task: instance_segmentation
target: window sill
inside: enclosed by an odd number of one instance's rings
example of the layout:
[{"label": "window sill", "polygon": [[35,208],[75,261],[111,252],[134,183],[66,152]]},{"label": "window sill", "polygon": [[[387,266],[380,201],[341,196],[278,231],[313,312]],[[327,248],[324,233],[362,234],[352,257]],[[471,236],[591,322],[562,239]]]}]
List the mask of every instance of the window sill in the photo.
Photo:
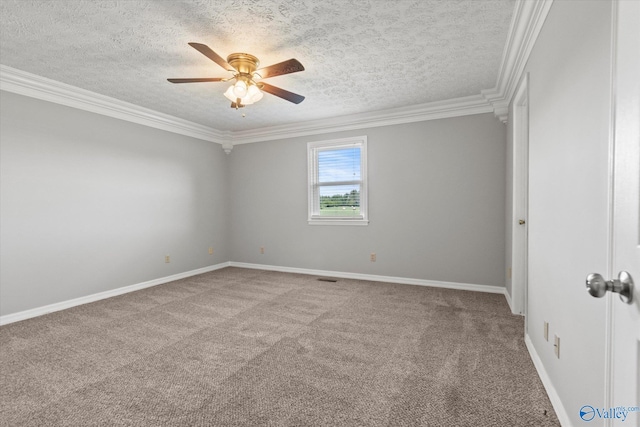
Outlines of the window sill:
[{"label": "window sill", "polygon": [[309,225],[319,225],[324,226],[328,225],[349,226],[367,226],[369,223],[369,221],[365,219],[326,219],[309,219],[308,222]]}]

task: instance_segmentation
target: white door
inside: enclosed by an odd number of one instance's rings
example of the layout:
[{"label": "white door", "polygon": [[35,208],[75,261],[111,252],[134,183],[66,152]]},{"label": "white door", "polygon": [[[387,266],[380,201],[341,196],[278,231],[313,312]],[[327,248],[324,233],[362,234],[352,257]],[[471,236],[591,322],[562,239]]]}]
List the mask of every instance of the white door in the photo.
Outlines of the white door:
[{"label": "white door", "polygon": [[606,322],[607,340],[605,408],[582,407],[580,417],[585,421],[591,421],[597,418],[606,426],[631,426],[640,427],[640,76],[640,0],[620,0],[615,3],[613,34],[614,38],[613,113],[612,192],[610,264],[613,277],[609,281],[597,274],[591,274],[587,280],[589,291],[594,296],[601,297],[607,294],[608,308]]},{"label": "white door", "polygon": [[616,277],[620,271],[627,271],[635,282],[631,304],[624,303],[615,293],[610,296],[612,319],[610,332],[612,340],[610,399],[609,403],[616,415],[616,408],[625,408],[618,411],[612,425],[640,427],[640,413],[632,408],[640,408],[640,200],[640,0],[620,0],[618,4],[617,23],[616,57],[614,83],[615,98],[614,163],[612,272]]}]

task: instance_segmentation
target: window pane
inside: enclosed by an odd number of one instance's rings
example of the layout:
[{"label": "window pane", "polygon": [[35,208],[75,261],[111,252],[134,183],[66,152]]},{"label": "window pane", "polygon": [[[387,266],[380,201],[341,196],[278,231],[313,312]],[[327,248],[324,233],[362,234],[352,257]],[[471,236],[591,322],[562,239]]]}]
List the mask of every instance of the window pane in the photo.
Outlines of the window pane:
[{"label": "window pane", "polygon": [[361,176],[360,166],[361,162],[361,152],[360,148],[340,148],[342,149],[322,150],[318,152],[318,175],[320,183],[331,182],[349,181],[360,180]]},{"label": "window pane", "polygon": [[336,185],[332,186],[322,186],[319,188],[320,204],[319,216],[338,216],[347,217],[360,216],[360,185]]},{"label": "window pane", "polygon": [[309,142],[307,146],[308,176],[308,208],[308,224],[313,225],[368,225],[367,204],[367,157],[366,152],[367,136],[361,136],[353,137],[326,141]]}]

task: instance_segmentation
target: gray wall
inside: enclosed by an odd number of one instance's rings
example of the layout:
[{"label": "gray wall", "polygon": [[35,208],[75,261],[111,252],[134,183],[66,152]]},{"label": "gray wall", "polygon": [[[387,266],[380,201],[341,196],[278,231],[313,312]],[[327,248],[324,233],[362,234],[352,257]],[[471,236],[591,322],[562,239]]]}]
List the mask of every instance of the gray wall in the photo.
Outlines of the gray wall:
[{"label": "gray wall", "polygon": [[[506,128],[491,113],[463,117],[256,143],[236,146],[230,156],[232,261],[240,262],[475,284],[504,286],[505,232],[505,158]],[[312,226],[307,224],[307,142],[340,138],[353,135],[368,135],[369,201],[370,224],[366,226]],[[377,253],[377,263],[369,262],[370,252]],[[259,247],[265,247],[265,255],[260,254]]]},{"label": "gray wall", "polygon": [[[583,281],[590,272],[600,272],[607,277],[609,235],[608,231],[609,199],[608,187],[611,104],[611,2],[598,1],[554,2],[525,69],[529,74],[529,272],[527,333],[573,425],[583,425],[578,413],[582,405],[605,406],[604,374],[606,346],[605,331],[606,300],[589,297]],[[558,335],[561,340],[559,360],[554,354],[553,335]],[[549,322],[550,342],[543,339],[543,321]]]},{"label": "gray wall", "polygon": [[[0,315],[6,315],[229,261],[499,286],[504,286],[505,127],[490,114],[479,115],[236,146],[228,158],[219,145],[7,92],[1,92],[0,186]],[[306,142],[363,134],[368,136],[369,196],[370,226],[311,226],[307,224],[307,175]],[[377,252],[378,261],[369,262],[369,253]],[[215,248],[214,256],[207,253],[209,245]],[[164,255],[171,255],[171,263],[165,264]]]},{"label": "gray wall", "polygon": [[[5,315],[229,261],[228,160],[219,145],[7,92],[1,92],[0,177],[1,193],[0,210],[0,314]],[[164,263],[164,255],[171,255],[171,264]],[[208,255],[208,246],[214,246],[215,255]]]}]

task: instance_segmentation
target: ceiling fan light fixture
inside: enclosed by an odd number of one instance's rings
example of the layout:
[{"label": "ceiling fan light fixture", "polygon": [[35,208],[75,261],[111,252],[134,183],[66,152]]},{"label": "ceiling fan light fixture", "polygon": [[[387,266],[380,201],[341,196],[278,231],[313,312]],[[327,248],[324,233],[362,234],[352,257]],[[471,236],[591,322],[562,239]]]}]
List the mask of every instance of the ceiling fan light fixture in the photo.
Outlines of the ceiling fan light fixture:
[{"label": "ceiling fan light fixture", "polygon": [[250,84],[244,96],[240,97],[236,95],[237,84],[229,86],[227,90],[225,91],[224,96],[232,102],[236,104],[239,98],[242,105],[250,105],[262,99],[263,94],[256,85]]},{"label": "ceiling fan light fixture", "polygon": [[233,87],[233,92],[236,98],[244,98],[247,94],[247,84],[242,80],[238,80]]}]

